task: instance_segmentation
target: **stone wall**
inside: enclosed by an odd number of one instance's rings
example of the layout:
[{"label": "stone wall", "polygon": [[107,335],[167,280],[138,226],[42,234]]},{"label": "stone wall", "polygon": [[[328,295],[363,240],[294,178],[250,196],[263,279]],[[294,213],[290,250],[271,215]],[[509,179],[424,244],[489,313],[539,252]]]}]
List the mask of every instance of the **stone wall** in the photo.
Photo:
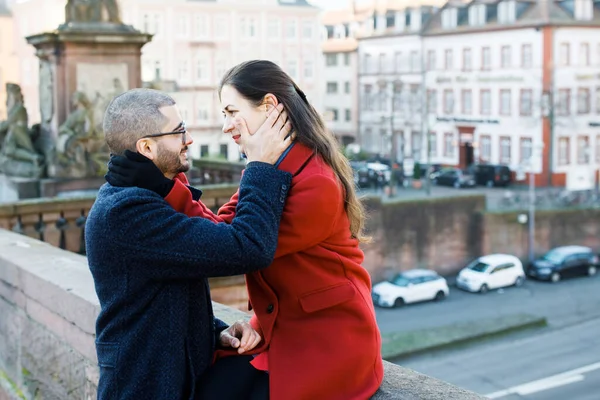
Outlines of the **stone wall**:
[{"label": "stone wall", "polygon": [[[554,247],[565,245],[581,245],[588,246],[600,252],[600,209],[563,209],[559,210],[538,211],[535,215],[535,244],[534,251],[538,256]],[[508,252],[524,260],[528,259],[528,224],[520,224],[517,220],[519,213],[513,212],[506,213],[485,213],[482,222],[485,228],[482,243],[482,253],[501,252]]]},{"label": "stone wall", "polygon": [[383,202],[377,198],[369,198],[365,200],[368,212],[367,228],[374,242],[362,246],[365,253],[365,265],[376,282],[398,271],[419,267],[433,269],[444,275],[455,273],[464,266],[465,261],[480,255],[482,233],[481,214],[485,208],[485,198],[481,196],[428,199],[405,201],[389,201]]},{"label": "stone wall", "polygon": [[[99,307],[92,280],[84,257],[52,246],[28,237],[0,229],[0,400],[26,399],[47,400],[90,400],[96,398],[98,371],[94,345],[94,326]],[[386,363],[386,377],[381,389],[373,398],[378,400],[397,399],[459,400],[482,399],[482,397],[446,383],[401,367]],[[215,303],[215,312],[221,318],[230,323],[239,318],[248,318],[248,315]]]}]

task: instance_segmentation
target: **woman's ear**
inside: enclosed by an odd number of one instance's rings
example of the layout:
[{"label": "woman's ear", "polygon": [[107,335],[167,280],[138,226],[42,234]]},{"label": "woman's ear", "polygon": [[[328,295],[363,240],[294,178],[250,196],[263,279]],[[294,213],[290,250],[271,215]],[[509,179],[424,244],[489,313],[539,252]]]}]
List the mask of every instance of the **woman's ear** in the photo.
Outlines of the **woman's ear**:
[{"label": "woman's ear", "polygon": [[148,138],[140,139],[136,142],[136,151],[140,154],[151,160],[154,160],[156,153],[157,146],[155,141]]},{"label": "woman's ear", "polygon": [[277,98],[274,94],[270,93],[266,94],[263,100],[263,105],[264,103],[267,113],[272,107],[276,107],[279,103],[278,99]]}]

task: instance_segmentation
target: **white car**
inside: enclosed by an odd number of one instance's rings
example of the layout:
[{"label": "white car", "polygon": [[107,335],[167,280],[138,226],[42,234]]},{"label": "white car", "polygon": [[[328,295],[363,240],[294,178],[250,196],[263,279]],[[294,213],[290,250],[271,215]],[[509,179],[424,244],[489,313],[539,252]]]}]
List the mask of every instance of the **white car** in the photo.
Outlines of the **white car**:
[{"label": "white car", "polygon": [[372,294],[374,304],[383,307],[399,307],[405,304],[429,300],[442,300],[448,295],[449,289],[446,280],[434,271],[422,269],[413,269],[399,274],[389,281],[380,282],[373,287]]},{"label": "white car", "polygon": [[521,286],[525,280],[525,273],[521,261],[515,256],[504,254],[493,254],[478,258],[460,271],[456,281],[457,287],[472,292],[486,293],[489,289],[496,289],[511,286]]}]

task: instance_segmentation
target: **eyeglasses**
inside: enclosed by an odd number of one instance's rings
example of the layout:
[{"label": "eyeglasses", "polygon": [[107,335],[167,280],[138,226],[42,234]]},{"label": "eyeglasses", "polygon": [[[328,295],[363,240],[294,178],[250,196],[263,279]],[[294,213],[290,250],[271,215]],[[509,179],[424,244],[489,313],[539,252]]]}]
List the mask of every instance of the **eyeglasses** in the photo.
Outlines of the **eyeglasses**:
[{"label": "eyeglasses", "polygon": [[185,145],[186,143],[187,134],[186,125],[185,121],[182,121],[175,129],[174,131],[170,132],[159,133],[151,134],[141,137],[144,138],[151,138],[160,137],[164,136],[171,135],[181,134],[182,140],[182,144]]}]

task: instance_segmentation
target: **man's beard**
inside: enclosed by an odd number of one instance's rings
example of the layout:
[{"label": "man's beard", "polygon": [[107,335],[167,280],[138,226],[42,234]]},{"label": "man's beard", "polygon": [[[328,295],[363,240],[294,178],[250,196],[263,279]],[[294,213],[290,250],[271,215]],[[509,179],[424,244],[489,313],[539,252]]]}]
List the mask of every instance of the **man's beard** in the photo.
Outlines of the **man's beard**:
[{"label": "man's beard", "polygon": [[[190,169],[190,165],[189,161],[183,164],[181,160],[182,152],[175,152],[164,149],[160,144],[158,147],[157,161],[157,165],[160,170],[165,174],[177,174],[182,172],[186,172]],[[188,149],[187,146],[181,151]]]}]

